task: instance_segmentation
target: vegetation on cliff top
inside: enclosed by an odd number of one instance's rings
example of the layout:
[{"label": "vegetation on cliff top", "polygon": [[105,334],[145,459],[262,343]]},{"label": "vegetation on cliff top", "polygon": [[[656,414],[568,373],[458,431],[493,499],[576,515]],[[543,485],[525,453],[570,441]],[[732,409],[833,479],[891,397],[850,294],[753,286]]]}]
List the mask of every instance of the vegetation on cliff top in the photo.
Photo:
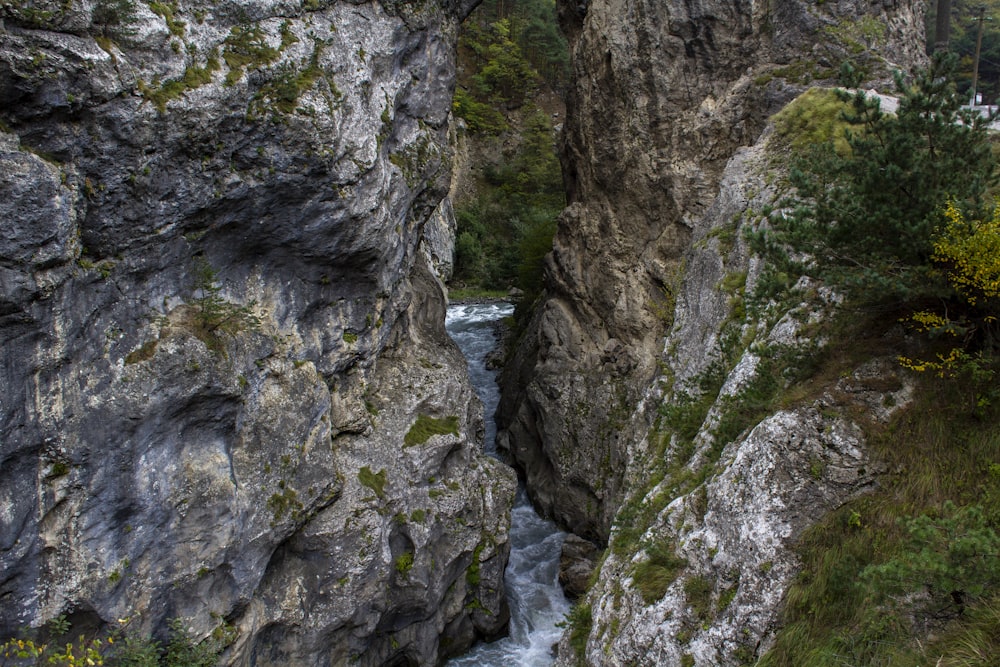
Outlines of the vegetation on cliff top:
[{"label": "vegetation on cliff top", "polygon": [[[847,124],[847,150],[831,141],[794,159],[790,181],[794,193],[770,219],[771,230],[752,240],[771,260],[771,273],[761,282],[762,294],[809,274],[837,287],[849,297],[842,311],[851,315],[850,344],[898,354],[902,365],[916,372],[918,390],[913,404],[887,425],[867,424],[869,439],[887,469],[876,492],[846,504],[804,534],[798,548],[805,567],[787,594],[783,627],[760,665],[987,665],[1000,653],[1000,457],[997,319],[1000,315],[1000,261],[991,249],[1000,248],[1000,212],[989,216],[987,202],[997,180],[996,158],[983,120],[960,110],[948,59],[939,57],[929,71],[917,73],[911,83],[899,79],[899,113],[890,116],[864,96],[843,97],[851,107],[838,118]],[[827,351],[824,365],[837,365],[836,352]]]}]

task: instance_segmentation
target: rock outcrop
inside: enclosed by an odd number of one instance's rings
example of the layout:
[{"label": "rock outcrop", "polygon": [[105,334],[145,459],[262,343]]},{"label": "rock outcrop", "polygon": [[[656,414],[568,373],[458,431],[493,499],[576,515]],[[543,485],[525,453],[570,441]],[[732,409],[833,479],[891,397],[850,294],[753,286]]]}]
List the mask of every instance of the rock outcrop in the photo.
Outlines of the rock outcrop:
[{"label": "rock outcrop", "polygon": [[875,86],[885,86],[892,68],[908,69],[923,61],[923,8],[917,3],[688,4],[600,0],[586,3],[560,2],[561,17],[572,42],[574,69],[564,140],[564,168],[570,196],[546,264],[546,290],[504,373],[499,438],[524,471],[531,496],[544,512],[584,538],[610,544],[593,588],[582,600],[559,649],[559,665],[735,665],[751,663],[767,651],[778,625],[783,595],[799,566],[791,546],[817,518],[877,484],[878,465],[869,456],[855,415],[863,411],[877,419],[906,402],[909,390],[885,360],[851,370],[780,410],[760,413],[763,398],[793,387],[801,363],[825,343],[811,334],[838,299],[817,285],[799,284],[795,299],[746,316],[746,296],[763,270],[742,239],[774,204],[788,152],[768,131],[768,119],[810,85],[835,85],[841,61],[850,60]]},{"label": "rock outcrop", "polygon": [[[599,0],[585,3],[560,2],[560,16],[571,43],[574,70],[564,134],[563,159],[570,203],[562,216],[546,268],[546,292],[506,372],[499,416],[501,439],[525,471],[533,500],[547,513],[580,535],[606,541],[613,516],[623,497],[624,449],[636,435],[628,425],[645,389],[657,373],[665,334],[672,327],[674,306],[685,271],[700,270],[684,260],[698,226],[716,197],[724,168],[739,147],[755,144],[769,117],[816,79],[834,83],[841,61],[850,60],[872,79],[886,79],[893,65],[907,69],[923,59],[923,6],[913,1],[870,5],[851,1],[828,3],[700,3]],[[711,349],[711,340],[697,343],[704,350]]]},{"label": "rock outcrop", "polygon": [[[774,413],[752,416],[754,401],[766,403],[767,391],[787,391],[826,342],[809,334],[837,306],[837,294],[803,280],[791,293],[798,297],[784,303],[771,303],[757,319],[734,316],[763,268],[744,243],[742,233],[760,223],[756,212],[774,202],[775,190],[766,184],[781,152],[768,131],[758,143],[735,154],[721,179],[719,195],[694,232],[694,241],[685,256],[690,265],[678,292],[677,320],[666,340],[662,374],[650,385],[634,418],[636,424],[655,422],[626,448],[628,498],[613,522],[610,544],[595,586],[584,601],[591,613],[582,655],[587,664],[638,664],[742,665],[753,662],[767,651],[778,628],[785,594],[801,567],[793,546],[820,517],[876,487],[882,465],[867,452],[861,420],[884,423],[908,403],[914,389],[900,377],[895,359],[874,359],[802,394],[805,398]],[[558,665],[573,665],[579,655],[564,637]]]},{"label": "rock outcrop", "polygon": [[430,266],[446,274],[446,240],[422,248],[423,228],[434,212],[445,217],[450,163],[448,131],[457,25],[474,3],[330,2],[148,3],[128,0],[66,3],[36,1],[4,5],[0,30],[0,286],[0,636],[63,614],[91,628],[131,616],[133,630],[163,635],[168,620],[179,617],[198,639],[228,625],[225,665],[429,664],[505,627],[502,585],[514,475],[480,453],[481,409],[468,383],[463,358],[443,330],[444,293]]}]

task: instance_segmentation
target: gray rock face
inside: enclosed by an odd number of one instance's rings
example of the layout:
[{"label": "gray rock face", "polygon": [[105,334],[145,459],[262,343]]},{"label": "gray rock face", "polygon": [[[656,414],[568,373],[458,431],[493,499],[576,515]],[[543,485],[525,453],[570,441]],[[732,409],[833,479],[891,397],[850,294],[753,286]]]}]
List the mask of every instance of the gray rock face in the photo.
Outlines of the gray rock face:
[{"label": "gray rock face", "polygon": [[526,472],[533,499],[547,513],[582,536],[604,541],[623,494],[624,448],[649,425],[630,431],[629,420],[656,372],[663,337],[670,327],[682,275],[699,267],[684,259],[695,229],[717,195],[724,168],[739,147],[754,144],[770,116],[814,78],[835,77],[841,61],[851,57],[877,80],[889,70],[883,56],[905,69],[922,59],[923,6],[916,2],[869,4],[850,1],[830,3],[784,2],[777,6],[748,3],[689,3],[636,0],[596,0],[588,3],[560,2],[560,15],[571,42],[574,70],[564,134],[564,164],[571,205],[564,211],[546,267],[546,293],[504,378],[504,395],[500,410],[501,439]]},{"label": "gray rock face", "polygon": [[444,293],[428,262],[442,242],[420,251],[425,224],[447,193],[450,159],[447,139],[457,23],[475,2],[249,2],[164,5],[101,2],[66,5],[41,1],[4,6],[0,42],[0,356],[0,636],[64,613],[97,625],[130,615],[137,630],[161,633],[178,616],[201,638],[223,623],[236,630],[223,662],[234,665],[429,664],[505,627],[501,580],[515,480],[507,469],[479,453],[482,412],[466,379],[465,362],[443,330]]},{"label": "gray rock face", "polygon": [[[779,167],[768,130],[759,143],[734,155],[719,182],[719,195],[695,227],[684,276],[678,290],[675,323],[665,342],[660,375],[648,386],[630,427],[640,436],[630,440],[625,454],[628,503],[614,519],[609,547],[595,585],[583,601],[591,607],[592,619],[583,656],[578,656],[564,635],[557,664],[569,666],[581,658],[589,665],[658,665],[735,666],[752,662],[767,651],[779,626],[785,593],[801,567],[793,548],[799,536],[821,516],[875,487],[881,467],[869,457],[856,415],[882,423],[907,404],[913,389],[897,376],[898,363],[891,359],[873,360],[823,388],[819,397],[770,414],[737,434],[723,437],[723,425],[770,364],[813,354],[825,341],[809,338],[809,327],[828,315],[838,298],[827,289],[803,283],[798,291],[802,299],[791,306],[772,303],[756,321],[733,317],[733,303],[743,298],[760,274],[760,259],[749,255],[742,232],[756,224],[762,206],[774,203],[775,190],[767,185]],[[724,372],[717,394],[698,415],[699,423],[689,444],[665,423],[672,410],[687,410],[705,378],[723,363]],[[672,556],[671,571],[648,567]],[[743,278],[736,288],[724,289],[735,275]],[[664,421],[642,431],[657,413]],[[650,482],[653,469],[667,473]]]},{"label": "gray rock face", "polygon": [[[786,157],[770,144],[767,120],[812,82],[834,86],[839,63],[850,58],[881,88],[893,66],[907,69],[923,60],[923,9],[919,3],[694,3],[598,0],[558,3],[571,42],[574,70],[564,134],[563,159],[570,197],[546,264],[545,293],[504,374],[500,412],[501,440],[524,469],[530,492],[543,511],[584,538],[611,543],[593,589],[581,600],[593,622],[563,635],[557,665],[735,665],[751,663],[768,649],[780,616],[782,597],[799,566],[791,546],[813,520],[876,484],[878,470],[867,454],[859,425],[844,415],[861,411],[883,419],[886,406],[904,405],[908,389],[892,377],[892,361],[859,369],[810,400],[742,424],[734,406],[765,377],[772,352],[804,356],[824,343],[810,338],[801,325],[825,317],[837,297],[814,285],[801,285],[802,302],[772,308],[758,320],[743,320],[745,292],[761,275],[761,259],[751,256],[741,234],[759,220],[764,205],[773,205]],[[901,386],[893,395],[863,388],[873,373],[881,379],[871,386]]]}]

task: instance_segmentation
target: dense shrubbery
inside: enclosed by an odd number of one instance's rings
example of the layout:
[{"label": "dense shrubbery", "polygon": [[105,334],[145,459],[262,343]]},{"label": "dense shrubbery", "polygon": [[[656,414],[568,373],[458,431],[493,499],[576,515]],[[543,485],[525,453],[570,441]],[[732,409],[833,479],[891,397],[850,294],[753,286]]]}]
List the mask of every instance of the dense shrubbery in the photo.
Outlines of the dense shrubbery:
[{"label": "dense shrubbery", "polygon": [[53,638],[49,641],[27,637],[8,640],[0,645],[0,667],[32,667],[44,665],[55,665],[59,667],[79,667],[101,665],[112,667],[212,667],[217,664],[220,652],[235,639],[235,628],[221,624],[208,638],[198,642],[179,619],[169,621],[169,639],[165,646],[149,636],[139,636],[128,632],[129,619],[119,620],[119,625],[99,637],[73,636],[70,625],[64,616],[49,621],[43,634]]},{"label": "dense shrubbery", "polygon": [[[857,300],[872,303],[900,302],[949,295],[948,283],[933,271],[933,237],[945,226],[945,205],[950,199],[960,211],[977,219],[983,215],[988,190],[997,183],[997,170],[984,118],[960,109],[961,102],[949,81],[954,59],[938,58],[931,69],[918,73],[912,85],[897,76],[900,107],[895,115],[882,112],[878,101],[860,92],[852,96],[841,93],[852,109],[843,118],[848,122],[847,151],[827,140],[793,161],[790,178],[795,193],[771,219],[772,230],[762,239],[770,242],[769,252],[786,270],[814,275],[843,289]],[[806,255],[805,261],[791,261],[796,255],[781,254],[781,246]]]},{"label": "dense shrubbery", "polygon": [[486,0],[465,23],[459,44],[464,70],[452,104],[455,114],[464,119],[473,141],[503,143],[504,148],[494,152],[495,158],[483,166],[475,197],[456,206],[457,227],[454,286],[489,291],[504,291],[517,286],[525,293],[524,303],[530,303],[541,290],[543,257],[551,248],[557,217],[565,202],[560,166],[555,153],[555,135],[550,116],[535,105],[540,95],[556,92],[565,84],[568,68],[568,48],[557,27],[554,0]]},{"label": "dense shrubbery", "polygon": [[485,168],[485,182],[480,195],[471,203],[456,210],[458,229],[454,281],[489,289],[503,289],[517,285],[530,296],[541,291],[541,261],[551,247],[556,218],[564,205],[564,198],[560,167],[554,152],[554,136],[548,117],[542,111],[535,111],[525,119],[520,148],[517,153]]},{"label": "dense shrubbery", "polygon": [[[839,93],[850,109],[836,112],[846,126],[845,143],[836,144],[833,137],[794,158],[789,179],[794,192],[769,219],[770,228],[752,237],[756,247],[771,258],[771,275],[760,284],[763,290],[786,287],[803,273],[821,279],[847,294],[855,305],[903,313],[914,327],[945,343],[944,350],[932,349],[932,360],[901,358],[905,366],[918,371],[933,370],[940,374],[973,372],[992,382],[1000,301],[1000,219],[987,217],[987,198],[998,179],[998,168],[985,118],[961,108],[961,101],[950,82],[955,58],[937,56],[931,69],[917,73],[910,85],[898,74],[899,109],[895,115],[882,112],[877,98]],[[777,127],[809,133],[809,127],[830,127],[830,118],[820,121],[802,110],[802,101],[778,117]]]},{"label": "dense shrubbery", "polygon": [[476,133],[497,134],[509,128],[500,109],[517,109],[530,100],[540,86],[558,92],[565,86],[568,76],[569,51],[567,43],[557,27],[554,0],[523,0],[519,2],[486,0],[463,26],[459,44],[466,71],[460,76],[453,103],[454,114],[465,120],[470,131]]}]

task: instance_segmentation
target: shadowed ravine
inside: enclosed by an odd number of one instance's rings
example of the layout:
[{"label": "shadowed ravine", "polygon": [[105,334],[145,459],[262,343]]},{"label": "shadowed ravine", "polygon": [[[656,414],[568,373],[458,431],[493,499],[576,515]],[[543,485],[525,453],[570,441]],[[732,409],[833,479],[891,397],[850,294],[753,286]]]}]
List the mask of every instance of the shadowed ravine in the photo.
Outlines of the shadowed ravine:
[{"label": "shadowed ravine", "polygon": [[[494,643],[477,645],[467,654],[448,663],[451,667],[470,666],[506,666],[539,667],[553,664],[552,646],[557,643],[561,630],[558,626],[570,607],[558,583],[559,560],[564,534],[551,523],[540,518],[528,501],[525,491],[521,488],[512,512],[511,529],[511,553],[505,576],[505,586],[511,609],[510,635]],[[513,311],[509,304],[484,303],[454,305],[448,308],[446,328],[468,359],[471,382],[485,405],[485,450],[492,455],[496,456],[494,412],[500,395],[495,371],[486,368],[486,356],[496,347],[495,322]]]}]

